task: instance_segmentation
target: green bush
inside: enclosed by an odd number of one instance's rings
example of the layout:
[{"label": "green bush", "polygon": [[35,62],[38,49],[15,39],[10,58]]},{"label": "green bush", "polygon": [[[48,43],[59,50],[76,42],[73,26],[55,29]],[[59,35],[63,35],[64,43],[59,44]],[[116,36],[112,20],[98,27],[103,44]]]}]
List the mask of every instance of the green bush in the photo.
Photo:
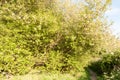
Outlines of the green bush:
[{"label": "green bush", "polygon": [[[58,19],[53,15],[51,11],[44,12],[40,11],[36,12],[37,11],[32,11],[30,7],[33,6],[26,6],[27,3],[22,2],[20,3],[8,2],[4,4],[3,4],[1,8],[0,9],[1,10],[0,15],[1,16],[0,19],[0,54],[0,72],[3,73],[16,75],[14,74],[24,74],[30,71],[33,66],[35,63],[34,59],[40,57],[40,55],[44,53],[49,51],[48,47],[52,46],[52,42],[53,44],[56,37],[57,32],[60,27],[58,26],[60,25]],[[28,12],[29,8],[31,12]],[[50,49],[52,49],[51,47]],[[54,47],[54,44],[53,45]]]},{"label": "green bush", "polygon": [[[74,7],[76,8],[75,11],[72,4],[72,7],[68,7],[68,5],[64,6],[64,10],[61,2],[60,6],[53,3],[58,0],[26,0],[2,0],[0,3],[1,7],[0,8],[0,53],[1,51],[0,58],[0,63],[2,67],[0,69],[2,74],[4,72],[10,74],[23,74],[36,67],[42,68],[45,70],[51,71],[55,71],[55,70],[63,72],[67,71],[69,72],[72,70],[76,70],[76,71],[80,68],[80,64],[83,69],[83,65],[86,65],[88,60],[85,61],[84,58],[88,58],[87,54],[93,53],[94,54],[99,53],[99,51],[103,48],[103,44],[105,40],[104,36],[109,34],[106,30],[106,26],[108,26],[106,22],[107,21],[103,21],[104,17],[102,16],[105,11],[106,11],[107,7],[108,4],[109,6],[109,1],[105,1],[101,4],[100,1],[86,1],[86,4],[83,5],[83,8],[79,9],[78,10],[78,6]],[[69,10],[73,8],[73,11]],[[97,4],[99,5],[93,5],[95,4],[93,3]],[[105,51],[106,49],[106,44],[105,46]],[[103,11],[98,11],[98,10],[102,10]],[[40,64],[36,64],[39,63],[40,61]]]},{"label": "green bush", "polygon": [[42,54],[41,57],[39,57],[36,61],[35,59],[36,62],[34,66],[34,68],[38,69],[42,72],[47,72],[45,71],[50,72],[58,72],[65,73],[75,71],[73,72],[77,71],[78,72],[80,68],[80,64],[81,65],[78,60],[78,59],[75,58],[75,57],[68,55],[70,56],[66,55],[68,56],[64,55],[64,53],[63,52],[55,51],[50,51],[50,52],[46,54]]},{"label": "green bush", "polygon": [[32,65],[33,67],[34,62],[32,62],[32,58],[31,53],[24,49],[11,49],[13,50],[8,49],[6,50],[1,51],[0,56],[0,73],[5,75],[6,74],[13,74],[11,75],[17,74],[15,75],[19,74],[23,74],[28,73],[31,69]]},{"label": "green bush", "polygon": [[96,62],[91,63],[88,67],[92,69],[94,71],[99,75],[104,75],[105,74],[110,75],[114,72],[118,72],[117,69],[119,70],[120,66],[120,52],[116,51],[116,52],[113,53],[115,54],[110,54],[104,55],[102,59]]}]

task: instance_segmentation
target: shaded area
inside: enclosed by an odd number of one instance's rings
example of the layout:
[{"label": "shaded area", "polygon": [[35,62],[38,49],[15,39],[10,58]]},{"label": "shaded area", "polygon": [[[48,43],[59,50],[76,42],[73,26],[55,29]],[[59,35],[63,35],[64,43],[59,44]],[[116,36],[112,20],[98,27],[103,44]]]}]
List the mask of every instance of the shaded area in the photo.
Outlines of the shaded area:
[{"label": "shaded area", "polygon": [[[89,64],[87,68],[91,76],[94,76],[90,79],[92,80],[96,80],[98,76],[99,79],[97,80],[108,80],[106,79],[113,80],[120,80],[120,76],[119,78],[120,72],[120,52],[119,51],[115,51],[117,52],[114,52],[114,55],[112,54],[103,55],[103,56],[100,60],[92,62],[90,65]],[[95,79],[92,79],[93,78]]]}]

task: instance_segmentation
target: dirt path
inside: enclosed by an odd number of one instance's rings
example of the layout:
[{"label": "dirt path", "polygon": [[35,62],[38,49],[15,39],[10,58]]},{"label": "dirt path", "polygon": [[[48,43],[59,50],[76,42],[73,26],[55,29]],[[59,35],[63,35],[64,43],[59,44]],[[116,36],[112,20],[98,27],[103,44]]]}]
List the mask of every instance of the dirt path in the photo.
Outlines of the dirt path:
[{"label": "dirt path", "polygon": [[90,69],[88,69],[90,75],[90,79],[93,80],[97,80],[97,74]]}]

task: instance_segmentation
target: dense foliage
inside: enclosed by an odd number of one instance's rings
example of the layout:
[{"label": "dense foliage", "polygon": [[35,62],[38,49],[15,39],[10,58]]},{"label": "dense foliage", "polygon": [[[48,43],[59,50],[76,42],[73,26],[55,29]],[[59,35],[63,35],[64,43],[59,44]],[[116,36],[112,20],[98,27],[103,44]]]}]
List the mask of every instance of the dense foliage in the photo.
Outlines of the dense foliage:
[{"label": "dense foliage", "polygon": [[89,68],[93,70],[93,71],[97,73],[98,76],[101,76],[100,80],[103,79],[115,80],[119,80],[120,79],[119,75],[120,77],[120,51],[116,51],[116,52],[113,53],[115,54],[108,54],[103,56],[102,59],[95,62],[93,62],[87,67]]},{"label": "dense foliage", "polygon": [[[107,53],[115,50],[116,47],[107,47],[111,45],[111,43],[111,42],[115,41],[114,37],[110,34],[109,29],[108,30],[109,25],[107,21],[104,16],[105,11],[107,10],[110,3],[110,0],[103,0],[101,3],[101,0],[85,0],[79,4],[74,4],[69,1],[69,3],[58,1],[60,0],[4,0],[0,1],[1,6],[0,9],[0,73],[11,74],[24,74],[30,71],[31,69],[36,68],[41,70],[42,71],[55,71],[66,72],[74,70],[74,71],[82,69],[88,62],[89,60],[89,55],[92,54],[100,54],[104,52]],[[85,57],[87,59],[88,57],[88,60],[84,61]],[[115,45],[115,43],[112,44],[113,45]],[[107,40],[106,38],[107,35]]]}]

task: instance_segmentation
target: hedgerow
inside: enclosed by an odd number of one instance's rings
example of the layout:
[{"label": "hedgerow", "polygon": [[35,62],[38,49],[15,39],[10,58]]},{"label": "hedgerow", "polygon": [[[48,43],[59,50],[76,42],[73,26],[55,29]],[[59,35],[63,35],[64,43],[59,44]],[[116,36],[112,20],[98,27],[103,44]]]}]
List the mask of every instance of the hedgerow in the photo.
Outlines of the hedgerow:
[{"label": "hedgerow", "polygon": [[[1,65],[0,69],[1,73],[11,74],[15,75],[16,74],[24,74],[35,68],[45,71],[49,71],[70,72],[71,70],[78,71],[82,66],[82,68],[87,64],[89,59],[85,61],[84,62],[84,58],[89,57],[88,55],[91,54],[99,54],[102,49],[106,51],[110,52],[108,47],[111,42],[111,40],[105,40],[107,39],[104,37],[108,36],[108,38],[113,38],[107,30],[106,32],[107,26],[109,26],[106,21],[102,20],[105,19],[103,15],[107,9],[110,2],[109,0],[105,0],[105,2],[101,3],[99,2],[101,1],[93,1],[85,0],[85,4],[84,2],[79,8],[77,4],[74,8],[74,4],[71,4],[64,6],[65,4],[60,1],[50,0],[25,0],[27,1],[21,0],[6,0],[4,1],[0,1],[1,6],[0,9],[0,65]],[[104,44],[107,41],[108,44]],[[94,5],[97,4],[99,5]]]}]

